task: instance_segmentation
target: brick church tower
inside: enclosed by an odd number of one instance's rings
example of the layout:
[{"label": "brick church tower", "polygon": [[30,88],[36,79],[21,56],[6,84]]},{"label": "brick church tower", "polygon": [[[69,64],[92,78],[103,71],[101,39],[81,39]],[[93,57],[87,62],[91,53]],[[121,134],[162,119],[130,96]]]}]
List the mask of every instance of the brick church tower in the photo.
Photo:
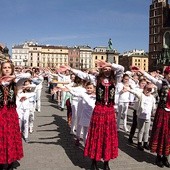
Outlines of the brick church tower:
[{"label": "brick church tower", "polygon": [[152,0],[152,4],[150,5],[149,22],[149,71],[158,70],[156,69],[163,70],[163,67],[167,65],[170,65],[170,5],[168,4],[168,0]]}]

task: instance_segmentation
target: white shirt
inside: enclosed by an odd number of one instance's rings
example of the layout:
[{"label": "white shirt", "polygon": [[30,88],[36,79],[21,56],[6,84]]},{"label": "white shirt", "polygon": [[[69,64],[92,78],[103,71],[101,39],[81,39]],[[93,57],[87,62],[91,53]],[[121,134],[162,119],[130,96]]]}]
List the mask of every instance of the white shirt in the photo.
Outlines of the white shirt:
[{"label": "white shirt", "polygon": [[126,92],[121,92],[123,89],[124,85],[121,81],[121,83],[117,83],[116,88],[117,88],[117,92],[119,96],[118,97],[118,102],[129,102],[130,101],[129,98],[129,92],[128,91]]},{"label": "white shirt", "polygon": [[152,94],[148,96],[147,96],[142,92],[137,91],[133,90],[130,90],[130,92],[136,95],[137,98],[138,96],[137,109],[136,107],[137,112],[137,116],[142,119],[150,119],[151,115],[151,113],[155,110],[156,106],[156,104],[155,106],[156,101],[153,95]]}]

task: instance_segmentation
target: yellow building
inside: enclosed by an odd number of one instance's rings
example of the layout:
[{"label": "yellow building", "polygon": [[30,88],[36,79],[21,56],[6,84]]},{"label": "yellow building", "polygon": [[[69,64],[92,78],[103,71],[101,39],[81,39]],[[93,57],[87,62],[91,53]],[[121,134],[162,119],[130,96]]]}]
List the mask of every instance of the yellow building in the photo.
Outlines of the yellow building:
[{"label": "yellow building", "polygon": [[130,66],[137,66],[146,71],[147,73],[148,69],[148,58],[149,58],[147,53],[145,52],[143,51],[145,50],[135,50],[137,49],[130,51],[129,52],[125,52],[124,54],[119,56],[119,64],[123,66],[124,66],[125,70],[126,71],[130,69]]},{"label": "yellow building", "polygon": [[40,67],[56,67],[54,68],[61,66],[59,65],[63,65],[68,64],[68,49],[67,47],[59,46],[40,45],[39,45],[35,46],[29,46],[29,65],[35,67],[35,66]]},{"label": "yellow building", "polygon": [[148,56],[144,55],[143,57],[142,55],[138,56],[134,55],[134,57],[132,54],[131,58],[131,62],[133,66],[137,66],[143,70],[145,70],[147,73],[148,69]]},{"label": "yellow building", "polygon": [[16,66],[20,65],[21,66],[41,67],[52,67],[50,68],[56,67],[54,68],[61,66],[59,65],[63,65],[68,64],[68,47],[62,46],[41,45],[39,45],[36,43],[31,42],[27,42],[21,45],[16,45],[12,47],[12,59],[15,65]]},{"label": "yellow building", "polygon": [[98,60],[102,60],[106,61],[107,58],[106,51],[107,48],[105,47],[95,47],[92,52],[92,68],[97,68],[96,60],[97,61]]}]

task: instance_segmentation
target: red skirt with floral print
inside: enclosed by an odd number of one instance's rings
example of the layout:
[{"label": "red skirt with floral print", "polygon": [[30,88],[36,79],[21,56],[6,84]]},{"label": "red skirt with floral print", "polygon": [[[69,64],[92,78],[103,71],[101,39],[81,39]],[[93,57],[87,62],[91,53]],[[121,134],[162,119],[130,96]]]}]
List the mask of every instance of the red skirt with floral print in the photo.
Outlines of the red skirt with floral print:
[{"label": "red skirt with floral print", "polygon": [[11,108],[7,108],[5,105],[3,108],[0,108],[0,164],[9,164],[17,160],[20,160],[23,156],[23,151],[21,134],[19,124],[18,113],[17,115],[16,109],[15,107]]},{"label": "red skirt with floral print", "polygon": [[114,108],[113,106],[108,106],[97,104],[94,109],[91,119],[90,125],[87,138],[85,147],[84,152],[84,156],[87,156],[91,158],[91,159],[95,159],[96,161],[100,161],[102,158],[104,161],[108,161],[117,157],[118,155],[118,138],[116,124],[116,118]]},{"label": "red skirt with floral print", "polygon": [[158,108],[156,112],[156,113],[153,124],[151,135],[150,144],[151,152],[155,152],[160,155],[163,155],[168,156],[170,153],[170,112],[167,112],[166,110],[159,108]]}]

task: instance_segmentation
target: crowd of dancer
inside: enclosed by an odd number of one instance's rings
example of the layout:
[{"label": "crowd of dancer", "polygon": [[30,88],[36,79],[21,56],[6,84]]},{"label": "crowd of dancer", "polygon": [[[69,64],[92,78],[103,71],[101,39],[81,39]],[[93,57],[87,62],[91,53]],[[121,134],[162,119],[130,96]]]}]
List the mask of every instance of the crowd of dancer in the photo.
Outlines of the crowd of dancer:
[{"label": "crowd of dancer", "polygon": [[[170,167],[168,160],[170,149],[170,66],[167,66],[162,74],[156,71],[151,73],[148,73],[133,65],[126,73],[123,66],[116,64],[112,64],[98,59],[96,63],[99,69],[93,70],[77,70],[68,66],[61,66],[57,69],[43,68],[15,68],[11,62],[5,62],[1,64],[0,95],[0,169],[5,170],[11,170],[16,168],[16,161],[23,158],[22,137],[27,144],[29,141],[29,133],[33,133],[34,111],[41,112],[41,94],[43,81],[47,80],[49,92],[51,95],[51,100],[55,102],[60,110],[67,110],[67,120],[70,127],[70,134],[76,136],[75,145],[79,146],[82,137],[84,144],[84,156],[88,156],[92,160],[91,167],[92,170],[98,170],[97,162],[103,160],[104,162],[104,170],[110,170],[109,161],[118,157],[118,140],[120,128],[126,133],[130,135],[128,141],[130,144],[134,143],[133,138],[137,130],[137,149],[140,151],[149,150],[154,153],[157,153],[156,160],[156,164],[160,167]],[[128,109],[133,109],[133,118],[130,130],[127,125]],[[151,128],[152,118],[153,116],[153,124]],[[123,126],[120,124],[123,119]]]}]

